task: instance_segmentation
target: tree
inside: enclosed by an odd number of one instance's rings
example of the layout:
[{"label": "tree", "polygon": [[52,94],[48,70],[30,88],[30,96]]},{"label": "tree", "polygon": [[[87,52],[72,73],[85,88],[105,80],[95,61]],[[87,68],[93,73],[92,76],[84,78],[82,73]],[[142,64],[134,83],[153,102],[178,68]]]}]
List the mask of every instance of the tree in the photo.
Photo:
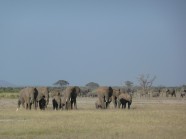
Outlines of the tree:
[{"label": "tree", "polygon": [[145,94],[149,94],[148,93],[151,88],[153,83],[156,78],[156,77],[155,75],[152,79],[148,73],[147,75],[141,74],[138,78],[139,84],[142,89],[143,93],[143,94],[147,95]]},{"label": "tree", "polygon": [[132,91],[133,83],[134,82],[129,81],[125,81],[125,86],[127,90],[126,90],[128,93]]},{"label": "tree", "polygon": [[63,87],[70,84],[69,83],[69,82],[64,80],[59,80],[53,84],[56,85],[60,85],[58,86]]},{"label": "tree", "polygon": [[132,85],[133,87],[133,82],[129,81],[125,81],[125,86],[129,89],[131,89]]},{"label": "tree", "polygon": [[95,88],[99,87],[99,84],[94,82],[91,82],[85,85],[85,86],[91,89],[95,89]]}]

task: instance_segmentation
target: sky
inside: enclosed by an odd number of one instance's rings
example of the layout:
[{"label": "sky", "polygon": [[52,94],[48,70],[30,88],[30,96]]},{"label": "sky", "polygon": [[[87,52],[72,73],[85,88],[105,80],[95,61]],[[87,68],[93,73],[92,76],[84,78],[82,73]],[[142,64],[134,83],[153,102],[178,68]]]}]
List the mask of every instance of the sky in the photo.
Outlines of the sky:
[{"label": "sky", "polygon": [[154,81],[154,85],[169,86],[178,86],[186,84],[186,0],[92,0],[38,0],[0,0],[0,80],[5,80],[17,85],[50,85],[59,80],[67,80],[72,85],[78,85],[82,86],[90,82],[95,82],[101,85],[114,86],[121,85],[128,80],[133,82],[137,85],[139,84],[137,79],[141,74],[150,75],[151,77],[156,76],[156,80]]}]

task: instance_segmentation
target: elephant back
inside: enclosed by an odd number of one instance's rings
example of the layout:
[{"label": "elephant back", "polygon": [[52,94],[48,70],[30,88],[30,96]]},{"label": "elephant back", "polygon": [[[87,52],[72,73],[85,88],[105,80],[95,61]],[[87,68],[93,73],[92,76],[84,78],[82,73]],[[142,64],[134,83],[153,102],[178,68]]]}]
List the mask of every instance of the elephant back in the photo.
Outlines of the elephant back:
[{"label": "elephant back", "polygon": [[42,99],[44,96],[48,104],[49,100],[49,91],[47,87],[37,87],[36,89],[38,90],[38,94],[37,99],[38,101]]},{"label": "elephant back", "polygon": [[78,94],[79,92],[80,94],[80,90],[81,91],[79,87],[75,86],[69,86],[71,87],[67,87],[64,91],[64,98],[70,99],[71,98],[76,98]]},{"label": "elephant back", "polygon": [[118,97],[121,93],[120,89],[113,89],[113,97]]},{"label": "elephant back", "polygon": [[50,93],[50,97],[59,96],[61,95],[60,91],[55,90],[51,90],[53,91],[50,91],[49,95]]},{"label": "elephant back", "polygon": [[106,96],[111,97],[113,93],[113,89],[110,87],[100,87],[96,89],[97,95],[100,96]]},{"label": "elephant back", "polygon": [[62,91],[63,95],[62,103],[65,103],[70,100],[72,94],[75,90],[74,87],[71,86],[67,87],[63,92]]},{"label": "elephant back", "polygon": [[53,95],[52,100],[56,100],[57,102],[61,103],[61,97],[59,96],[54,96]]},{"label": "elephant back", "polygon": [[123,99],[128,101],[131,102],[132,102],[132,96],[127,93],[124,93],[120,94],[118,98],[119,100]]},{"label": "elephant back", "polygon": [[23,89],[20,91],[19,98],[19,100],[26,101],[27,100],[28,102],[29,98],[31,102],[33,102],[37,99],[35,99],[38,93],[37,89],[33,87],[27,87]]}]

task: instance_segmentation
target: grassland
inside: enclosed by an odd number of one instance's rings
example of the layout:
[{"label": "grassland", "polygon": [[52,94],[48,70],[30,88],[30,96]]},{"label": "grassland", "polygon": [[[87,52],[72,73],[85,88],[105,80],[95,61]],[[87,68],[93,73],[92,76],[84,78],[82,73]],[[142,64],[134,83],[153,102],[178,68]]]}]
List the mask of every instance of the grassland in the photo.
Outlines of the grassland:
[{"label": "grassland", "polygon": [[17,99],[10,99],[0,98],[0,139],[13,139],[50,139],[48,138],[57,139],[105,139],[103,138],[112,139],[121,139],[125,138],[130,139],[178,139],[182,139],[186,138],[186,99],[174,98],[175,99],[170,98],[144,99],[134,98],[134,100],[130,110],[114,109],[111,103],[109,110],[96,110],[94,104],[96,98],[77,98],[78,110],[60,111],[52,111],[51,101],[46,111],[35,110],[27,111],[21,108],[17,113],[16,111]]}]

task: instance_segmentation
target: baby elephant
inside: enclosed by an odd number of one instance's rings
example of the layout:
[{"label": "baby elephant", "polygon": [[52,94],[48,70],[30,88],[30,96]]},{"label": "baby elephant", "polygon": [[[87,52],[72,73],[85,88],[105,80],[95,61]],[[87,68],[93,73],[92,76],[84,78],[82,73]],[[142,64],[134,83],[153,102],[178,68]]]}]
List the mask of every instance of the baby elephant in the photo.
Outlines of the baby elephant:
[{"label": "baby elephant", "polygon": [[41,110],[45,110],[46,106],[46,100],[44,95],[39,101],[39,107]]},{"label": "baby elephant", "polygon": [[119,95],[118,100],[118,107],[119,109],[121,104],[122,106],[122,110],[124,108],[125,110],[127,102],[128,104],[128,109],[130,109],[130,106],[132,102],[132,96],[127,93],[123,93]]},{"label": "baby elephant", "polygon": [[180,96],[183,98],[186,94],[186,90],[182,91],[184,92],[181,92]]},{"label": "baby elephant", "polygon": [[97,109],[101,108],[102,110],[102,106],[100,100],[98,99],[95,103],[95,105],[96,109]]},{"label": "baby elephant", "polygon": [[53,110],[56,110],[61,109],[61,97],[59,96],[53,96],[52,102],[53,106]]}]

